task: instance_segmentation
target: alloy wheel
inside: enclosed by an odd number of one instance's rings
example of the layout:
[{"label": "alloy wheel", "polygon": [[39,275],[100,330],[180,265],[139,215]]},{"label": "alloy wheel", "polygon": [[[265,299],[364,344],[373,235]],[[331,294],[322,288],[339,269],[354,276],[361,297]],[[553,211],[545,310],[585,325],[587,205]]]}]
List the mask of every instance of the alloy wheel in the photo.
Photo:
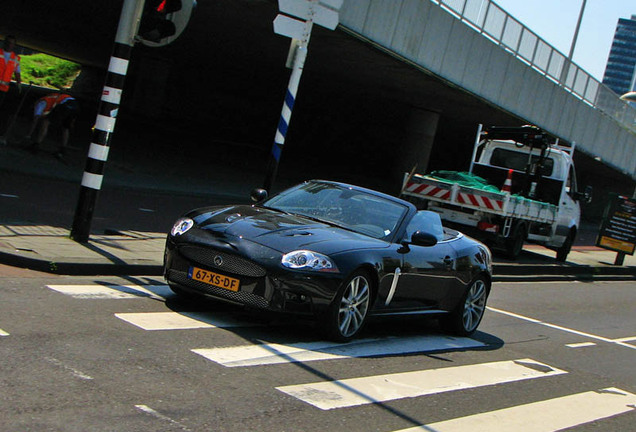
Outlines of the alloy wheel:
[{"label": "alloy wheel", "polygon": [[469,333],[474,331],[476,329],[480,322],[485,310],[487,294],[486,284],[482,280],[478,279],[470,288],[466,296],[463,314],[463,326],[465,331]]},{"label": "alloy wheel", "polygon": [[363,325],[369,305],[370,299],[370,290],[369,283],[365,277],[358,275],[351,279],[343,292],[339,307],[338,318],[338,325],[341,335],[345,337],[349,337],[355,334]]}]

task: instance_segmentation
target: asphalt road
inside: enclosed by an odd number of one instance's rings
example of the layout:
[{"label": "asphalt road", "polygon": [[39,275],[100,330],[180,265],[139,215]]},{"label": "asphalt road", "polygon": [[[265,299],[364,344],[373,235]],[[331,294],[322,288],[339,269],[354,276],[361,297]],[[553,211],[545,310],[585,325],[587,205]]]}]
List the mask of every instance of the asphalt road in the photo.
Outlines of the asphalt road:
[{"label": "asphalt road", "polygon": [[[0,415],[3,431],[342,431],[397,431],[426,424],[425,430],[479,430],[477,422],[484,422],[485,430],[556,430],[568,424],[578,431],[636,431],[636,373],[633,367],[636,357],[636,291],[632,283],[594,283],[496,284],[481,329],[473,338],[447,338],[432,320],[416,319],[373,322],[358,342],[331,347],[323,344],[311,323],[250,314],[218,303],[191,303],[172,295],[158,277],[63,277],[0,266],[0,384]],[[371,382],[348,379],[383,375]],[[494,410],[499,410],[494,425],[489,423]],[[455,418],[455,424],[441,423]]]}]

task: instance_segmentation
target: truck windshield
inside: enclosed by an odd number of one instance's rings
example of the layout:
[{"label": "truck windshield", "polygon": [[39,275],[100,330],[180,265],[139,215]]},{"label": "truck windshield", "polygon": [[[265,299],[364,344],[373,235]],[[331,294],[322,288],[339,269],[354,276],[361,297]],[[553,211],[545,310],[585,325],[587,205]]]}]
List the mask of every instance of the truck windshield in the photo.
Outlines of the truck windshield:
[{"label": "truck windshield", "polygon": [[[528,154],[501,148],[495,148],[493,151],[490,162],[492,165],[519,171],[525,171],[528,161]],[[541,174],[548,177],[552,176],[554,164],[554,160],[548,157],[544,162],[544,167]],[[532,155],[531,163],[536,164],[539,159],[539,155]]]}]

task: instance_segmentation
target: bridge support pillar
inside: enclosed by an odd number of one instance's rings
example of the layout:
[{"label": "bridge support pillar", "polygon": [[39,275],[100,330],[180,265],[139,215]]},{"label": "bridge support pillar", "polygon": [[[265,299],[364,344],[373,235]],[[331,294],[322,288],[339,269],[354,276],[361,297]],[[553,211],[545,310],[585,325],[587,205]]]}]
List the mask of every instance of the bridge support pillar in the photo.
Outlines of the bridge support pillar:
[{"label": "bridge support pillar", "polygon": [[437,112],[431,111],[416,107],[413,107],[406,122],[406,129],[405,138],[396,159],[396,172],[399,173],[398,185],[401,187],[401,183],[405,172],[410,172],[415,167],[415,173],[424,173],[427,171],[429,160],[435,137],[440,116]]}]

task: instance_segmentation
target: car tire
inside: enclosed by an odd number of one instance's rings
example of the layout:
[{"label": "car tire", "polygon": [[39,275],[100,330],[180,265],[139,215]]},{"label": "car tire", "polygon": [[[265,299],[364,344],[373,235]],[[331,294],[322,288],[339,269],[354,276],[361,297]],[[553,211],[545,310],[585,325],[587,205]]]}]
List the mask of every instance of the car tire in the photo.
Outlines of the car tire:
[{"label": "car tire", "polygon": [[475,332],[483,317],[486,307],[486,303],[489,292],[488,284],[481,276],[473,281],[464,294],[460,302],[454,310],[447,315],[443,316],[440,321],[443,329],[448,332],[460,336],[470,336]]},{"label": "car tire", "polygon": [[359,334],[364,327],[370,306],[373,293],[373,283],[368,273],[362,270],[358,270],[351,275],[340,287],[324,316],[323,321],[324,329],[328,338],[340,342],[346,342],[351,340]]},{"label": "car tire", "polygon": [[574,242],[575,232],[571,230],[568,235],[564,243],[561,247],[556,250],[556,261],[561,262],[565,262]]}]

